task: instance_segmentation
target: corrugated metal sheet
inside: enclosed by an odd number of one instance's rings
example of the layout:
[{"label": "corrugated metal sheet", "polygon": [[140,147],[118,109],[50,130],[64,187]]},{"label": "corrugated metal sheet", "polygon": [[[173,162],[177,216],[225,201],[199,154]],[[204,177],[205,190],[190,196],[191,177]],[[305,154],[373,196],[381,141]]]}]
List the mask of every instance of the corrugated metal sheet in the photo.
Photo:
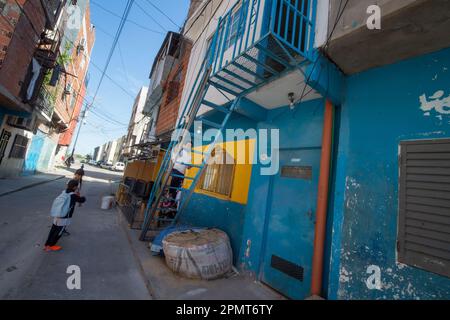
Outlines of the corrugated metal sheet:
[{"label": "corrugated metal sheet", "polygon": [[450,278],[450,139],[438,139],[436,140],[424,140],[401,142],[400,153],[399,214],[398,239],[398,258],[400,262],[446,276]]}]

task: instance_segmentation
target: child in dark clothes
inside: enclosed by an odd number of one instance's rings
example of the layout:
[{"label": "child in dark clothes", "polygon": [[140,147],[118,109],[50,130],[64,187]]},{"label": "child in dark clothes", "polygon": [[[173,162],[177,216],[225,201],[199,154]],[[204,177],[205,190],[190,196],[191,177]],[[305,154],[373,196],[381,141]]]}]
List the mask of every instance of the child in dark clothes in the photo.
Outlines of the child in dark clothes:
[{"label": "child in dark clothes", "polygon": [[78,181],[72,179],[67,185],[66,193],[70,194],[70,203],[69,210],[66,216],[59,218],[54,218],[52,227],[49,233],[47,241],[45,245],[44,250],[49,251],[58,251],[62,249],[61,247],[56,245],[56,244],[61,237],[67,225],[69,225],[74,212],[76,202],[77,203],[83,203],[86,201],[86,197],[82,197],[77,193],[78,185]]}]

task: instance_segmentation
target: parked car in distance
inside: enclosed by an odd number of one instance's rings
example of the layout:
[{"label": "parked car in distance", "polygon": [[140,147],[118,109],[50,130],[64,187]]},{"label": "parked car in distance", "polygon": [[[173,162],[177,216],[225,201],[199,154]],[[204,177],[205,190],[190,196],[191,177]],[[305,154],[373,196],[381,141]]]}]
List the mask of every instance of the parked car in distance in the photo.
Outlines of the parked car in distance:
[{"label": "parked car in distance", "polygon": [[93,166],[97,165],[97,162],[95,160],[91,160],[87,163],[90,165],[94,165]]},{"label": "parked car in distance", "polygon": [[101,168],[106,169],[112,170],[111,169],[113,165],[113,163],[111,162],[106,162],[101,164]]},{"label": "parked car in distance", "polygon": [[101,167],[103,163],[103,161],[97,161],[96,164],[97,167]]},{"label": "parked car in distance", "polygon": [[124,171],[125,169],[125,164],[122,162],[118,162],[116,163],[112,166],[112,170],[115,171]]}]

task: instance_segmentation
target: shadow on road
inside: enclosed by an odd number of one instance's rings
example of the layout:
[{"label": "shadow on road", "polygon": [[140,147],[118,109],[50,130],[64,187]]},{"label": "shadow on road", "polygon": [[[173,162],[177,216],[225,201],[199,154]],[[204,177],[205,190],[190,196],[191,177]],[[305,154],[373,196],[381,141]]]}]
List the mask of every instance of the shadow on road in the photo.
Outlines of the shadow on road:
[{"label": "shadow on road", "polygon": [[[88,177],[96,179],[106,180],[119,181],[122,179],[123,173],[121,172],[115,172],[100,168],[85,165],[84,169],[85,173],[85,177]],[[70,168],[64,167],[60,167],[67,171],[71,172],[73,175],[80,167],[78,166],[74,166]]]}]

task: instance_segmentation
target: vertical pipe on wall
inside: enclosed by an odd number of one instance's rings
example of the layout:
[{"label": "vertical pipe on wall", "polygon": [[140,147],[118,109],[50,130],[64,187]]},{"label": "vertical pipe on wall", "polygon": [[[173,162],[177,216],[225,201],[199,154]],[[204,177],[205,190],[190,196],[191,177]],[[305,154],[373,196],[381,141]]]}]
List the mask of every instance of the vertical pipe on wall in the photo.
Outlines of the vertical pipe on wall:
[{"label": "vertical pipe on wall", "polygon": [[332,138],[334,108],[331,102],[327,100],[325,104],[324,122],[323,129],[322,145],[319,182],[318,188],[317,205],[316,222],[315,226],[314,247],[312,267],[312,272],[311,295],[316,296],[320,296],[322,287],[324,252],[326,233],[328,197],[329,191],[329,185],[331,162]]}]

